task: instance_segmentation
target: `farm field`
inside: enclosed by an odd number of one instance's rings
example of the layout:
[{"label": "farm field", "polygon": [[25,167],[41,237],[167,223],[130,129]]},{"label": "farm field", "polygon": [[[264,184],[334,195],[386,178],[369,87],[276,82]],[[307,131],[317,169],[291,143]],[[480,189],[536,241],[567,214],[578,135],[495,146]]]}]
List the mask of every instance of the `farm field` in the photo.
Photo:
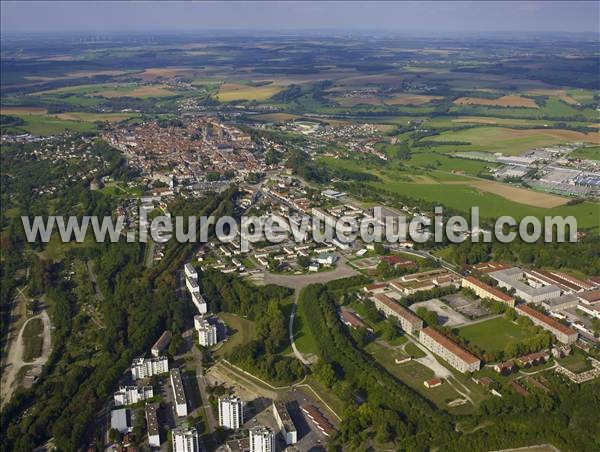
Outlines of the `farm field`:
[{"label": "farm field", "polygon": [[499,152],[510,155],[518,155],[535,147],[548,146],[577,141],[595,143],[600,143],[600,133],[584,133],[570,130],[548,129],[513,129],[501,127],[474,127],[469,129],[445,132],[437,136],[431,137],[431,140],[441,142],[447,141],[454,142],[468,142],[472,145],[456,146],[457,150],[463,151],[472,150],[481,150],[489,152]]},{"label": "farm field", "polygon": [[535,100],[517,95],[507,95],[494,99],[467,97],[462,97],[455,100],[455,103],[460,105],[464,104],[471,105],[498,106],[507,107],[539,108],[535,101]]},{"label": "farm field", "polygon": [[113,84],[100,84],[98,85],[82,85],[69,87],[59,88],[37,92],[32,94],[44,96],[49,96],[69,94],[92,97],[99,97],[112,98],[123,97],[146,98],[172,96],[177,93],[170,90],[164,85]]},{"label": "farm field", "polygon": [[479,323],[463,327],[458,330],[459,335],[489,353],[499,352],[504,350],[508,344],[517,343],[527,338],[528,336],[527,332],[517,325],[517,324],[502,317],[498,317]]},{"label": "farm field", "polygon": [[34,135],[44,136],[62,133],[66,131],[77,132],[90,132],[96,130],[95,126],[92,122],[68,120],[45,115],[37,115],[29,114],[25,115],[19,114],[13,116],[18,116],[24,120],[25,124],[14,127],[8,128],[9,130],[24,131],[28,132]]},{"label": "farm field", "polygon": [[422,95],[416,94],[410,94],[397,94],[390,98],[385,99],[384,103],[388,105],[419,105],[426,104],[434,100],[439,100],[444,98],[441,96]]},{"label": "farm field", "polygon": [[283,89],[282,87],[271,84],[260,86],[255,86],[236,83],[223,83],[220,88],[217,95],[217,99],[222,102],[228,102],[238,100],[254,100],[259,101],[268,99]]}]

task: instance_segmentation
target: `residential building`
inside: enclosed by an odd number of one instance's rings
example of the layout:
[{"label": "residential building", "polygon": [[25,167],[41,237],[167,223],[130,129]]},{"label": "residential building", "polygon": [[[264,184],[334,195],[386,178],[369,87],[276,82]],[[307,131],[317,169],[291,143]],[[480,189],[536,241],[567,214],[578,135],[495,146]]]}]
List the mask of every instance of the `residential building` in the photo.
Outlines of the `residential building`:
[{"label": "residential building", "polygon": [[135,386],[122,386],[113,394],[115,406],[120,406],[134,404],[148,399],[154,396],[152,386],[145,386],[141,387]]},{"label": "residential building", "polygon": [[200,452],[199,440],[199,436],[195,428],[186,429],[180,428],[176,428],[171,431],[172,433],[172,442],[173,452]]},{"label": "residential building", "polygon": [[208,305],[206,301],[200,293],[199,291],[195,292],[191,293],[192,300],[196,308],[200,314],[206,314],[208,311]]},{"label": "residential building", "polygon": [[157,415],[157,404],[146,404],[145,409],[146,421],[148,436],[148,442],[150,447],[160,447],[160,436],[158,420]]},{"label": "residential building", "polygon": [[219,425],[234,430],[239,429],[243,422],[243,401],[238,397],[234,395],[229,395],[220,398],[218,404]]},{"label": "residential building", "polygon": [[291,445],[297,443],[297,430],[292,420],[286,405],[283,401],[275,401],[272,406],[274,415],[283,438],[285,439],[287,445]]},{"label": "residential building", "polygon": [[416,334],[423,326],[423,321],[411,311],[384,294],[378,294],[373,297],[375,306],[379,311],[383,312],[386,317],[390,317],[391,316],[397,318],[402,329],[409,334]]},{"label": "residential building", "polygon": [[554,334],[559,341],[566,344],[571,344],[577,341],[578,335],[577,331],[564,325],[555,319],[546,315],[527,305],[520,305],[516,308],[518,314],[523,315],[531,319],[534,324],[540,326]]},{"label": "residential building", "polygon": [[427,327],[420,331],[419,340],[422,344],[434,353],[441,357],[458,370],[463,373],[479,370],[481,362],[478,358],[431,327]]},{"label": "residential building", "polygon": [[199,345],[206,347],[210,347],[215,345],[218,343],[217,332],[217,325],[209,322],[209,320],[205,317],[197,314],[194,318],[195,329],[198,331]]},{"label": "residential building", "polygon": [[249,429],[249,438],[250,452],[275,452],[275,435],[273,431],[269,428],[265,426],[257,426]]},{"label": "residential building", "polygon": [[198,274],[195,268],[190,263],[186,263],[184,267],[185,274],[186,278],[194,279],[197,280],[198,278]]},{"label": "residential building", "polygon": [[479,298],[488,299],[505,303],[514,308],[516,300],[498,289],[490,286],[472,276],[468,276],[462,279],[462,287],[472,290]]},{"label": "residential building", "polygon": [[170,372],[170,379],[177,416],[184,417],[188,415],[187,402],[179,368],[173,368]]},{"label": "residential building", "polygon": [[169,370],[168,358],[164,356],[148,358],[142,357],[134,359],[131,366],[132,377],[134,380],[146,378],[168,372]]},{"label": "residential building", "polygon": [[172,332],[166,329],[163,333],[151,348],[151,352],[152,356],[156,357],[160,356],[162,352],[166,349],[172,337]]},{"label": "residential building", "polygon": [[366,324],[362,320],[355,312],[345,307],[340,307],[340,318],[343,323],[348,326],[354,328],[368,328]]},{"label": "residential building", "polygon": [[506,269],[489,273],[489,276],[498,282],[499,287],[505,288],[509,290],[513,289],[516,296],[529,303],[539,303],[547,299],[561,296],[561,289],[553,284],[549,284],[541,279],[537,278],[533,278],[527,279],[527,273],[517,267],[513,267]]}]

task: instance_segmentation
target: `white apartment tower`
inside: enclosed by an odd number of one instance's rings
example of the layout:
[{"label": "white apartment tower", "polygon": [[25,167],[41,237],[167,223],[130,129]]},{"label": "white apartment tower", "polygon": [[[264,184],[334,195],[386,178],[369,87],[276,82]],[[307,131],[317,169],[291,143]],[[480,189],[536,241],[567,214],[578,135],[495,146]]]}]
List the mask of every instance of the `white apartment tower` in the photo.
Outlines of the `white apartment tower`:
[{"label": "white apartment tower", "polygon": [[206,347],[210,347],[218,343],[217,332],[217,328],[216,324],[212,324],[204,317],[200,315],[196,315],[194,318],[195,329],[198,331],[199,345]]},{"label": "white apartment tower", "polygon": [[147,359],[147,358],[142,357],[134,359],[131,366],[132,377],[134,380],[146,378],[156,375],[168,372],[169,370],[168,358],[164,356],[160,356]]},{"label": "white apartment tower", "polygon": [[234,395],[229,395],[220,398],[218,404],[219,424],[220,426],[235,430],[240,428],[244,421],[243,418],[243,401],[238,397]]},{"label": "white apartment tower", "polygon": [[195,428],[192,428],[185,430],[181,428],[177,428],[172,430],[172,442],[173,452],[200,452],[199,441],[199,436]]},{"label": "white apartment tower", "polygon": [[253,428],[249,430],[250,452],[275,452],[275,435],[273,431],[269,428],[264,426],[258,426]]}]

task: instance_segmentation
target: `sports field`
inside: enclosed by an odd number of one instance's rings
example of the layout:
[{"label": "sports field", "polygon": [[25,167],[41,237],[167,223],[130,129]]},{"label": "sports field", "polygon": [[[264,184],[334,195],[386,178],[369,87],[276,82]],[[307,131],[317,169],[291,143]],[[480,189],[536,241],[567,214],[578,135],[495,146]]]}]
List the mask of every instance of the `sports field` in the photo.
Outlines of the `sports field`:
[{"label": "sports field", "polygon": [[485,351],[491,353],[503,351],[508,344],[520,342],[528,337],[528,333],[516,324],[502,317],[498,317],[493,319],[460,328],[459,335]]}]

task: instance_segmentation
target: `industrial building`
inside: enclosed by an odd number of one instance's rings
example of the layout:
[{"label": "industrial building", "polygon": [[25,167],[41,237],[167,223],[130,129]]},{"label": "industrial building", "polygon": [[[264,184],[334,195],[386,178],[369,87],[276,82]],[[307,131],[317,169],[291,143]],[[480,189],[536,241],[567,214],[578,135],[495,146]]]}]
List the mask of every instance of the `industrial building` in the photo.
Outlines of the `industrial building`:
[{"label": "industrial building", "polygon": [[559,297],[561,294],[561,289],[553,284],[548,284],[538,278],[527,278],[527,273],[517,267],[507,269],[489,273],[490,277],[497,281],[499,286],[508,290],[514,290],[514,295],[529,303],[539,303],[547,299]]}]

